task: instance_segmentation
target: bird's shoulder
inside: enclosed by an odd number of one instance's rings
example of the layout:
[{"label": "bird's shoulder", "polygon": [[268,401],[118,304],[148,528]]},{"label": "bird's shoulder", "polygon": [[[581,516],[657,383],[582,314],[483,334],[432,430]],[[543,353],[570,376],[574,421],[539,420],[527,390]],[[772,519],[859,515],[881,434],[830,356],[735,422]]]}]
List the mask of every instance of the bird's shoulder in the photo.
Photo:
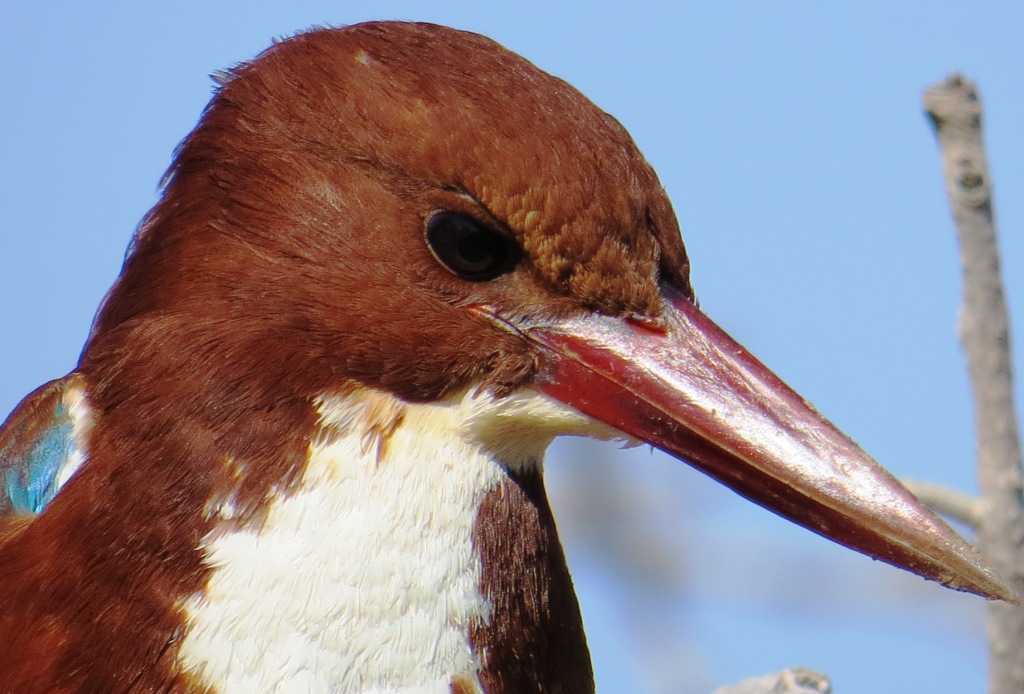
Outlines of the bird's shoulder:
[{"label": "bird's shoulder", "polygon": [[93,416],[87,403],[85,378],[81,374],[73,373],[42,386],[24,398],[0,427],[0,528],[10,523],[16,524],[41,513],[71,478],[87,457],[87,435]]}]

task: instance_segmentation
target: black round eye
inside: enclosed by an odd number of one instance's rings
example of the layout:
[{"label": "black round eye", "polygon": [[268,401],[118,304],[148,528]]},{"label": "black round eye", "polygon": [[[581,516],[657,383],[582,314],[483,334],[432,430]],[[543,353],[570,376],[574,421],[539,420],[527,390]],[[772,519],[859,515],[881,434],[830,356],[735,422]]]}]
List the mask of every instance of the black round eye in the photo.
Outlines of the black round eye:
[{"label": "black round eye", "polygon": [[438,261],[461,278],[470,281],[487,281],[511,270],[518,261],[519,251],[513,240],[506,236],[482,225],[469,216],[452,212],[438,212],[427,221],[426,238],[429,248]]}]

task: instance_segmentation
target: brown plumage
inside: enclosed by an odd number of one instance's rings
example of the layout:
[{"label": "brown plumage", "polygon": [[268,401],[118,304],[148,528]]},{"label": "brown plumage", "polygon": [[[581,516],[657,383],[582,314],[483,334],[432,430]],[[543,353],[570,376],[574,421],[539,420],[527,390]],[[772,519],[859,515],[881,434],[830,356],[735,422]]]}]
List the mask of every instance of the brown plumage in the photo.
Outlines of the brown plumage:
[{"label": "brown plumage", "polygon": [[[659,270],[688,292],[685,256],[672,210],[654,174],[621,126],[568,85],[481,36],[424,24],[387,23],[300,34],[230,72],[196,128],[177,151],[161,200],[143,223],[121,276],[103,306],[77,371],[87,377],[102,422],[91,442],[91,462],[77,480],[79,495],[62,498],[0,555],[0,575],[11,606],[0,615],[0,672],[22,692],[40,684],[40,672],[53,672],[55,686],[101,691],[111,680],[153,690],[190,686],[174,669],[175,600],[201,588],[206,572],[197,548],[212,526],[200,513],[210,496],[236,487],[246,513],[241,521],[257,523],[268,497],[300,476],[315,418],[309,403],[320,393],[347,383],[383,388],[411,401],[432,400],[476,382],[507,392],[525,383],[535,371],[534,357],[520,340],[455,307],[498,300],[526,312],[571,312],[583,308],[617,314],[657,313]],[[525,251],[524,270],[489,284],[466,284],[438,265],[421,240],[427,217],[437,209],[465,210],[514,235]]]}]

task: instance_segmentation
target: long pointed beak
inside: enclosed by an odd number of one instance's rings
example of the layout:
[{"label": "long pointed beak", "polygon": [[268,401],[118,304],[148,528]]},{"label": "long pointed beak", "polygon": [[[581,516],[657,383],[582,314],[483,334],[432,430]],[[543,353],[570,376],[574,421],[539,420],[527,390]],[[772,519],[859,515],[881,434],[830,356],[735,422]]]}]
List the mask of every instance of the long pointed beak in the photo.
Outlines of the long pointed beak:
[{"label": "long pointed beak", "polygon": [[546,324],[516,324],[481,306],[474,309],[538,345],[542,369],[534,387],[589,415],[686,462],[767,509],[850,548],[953,588],[1016,603],[1015,593],[986,566],[974,548],[917,499],[875,461],[677,291],[667,286],[663,291],[665,310],[660,322],[650,323],[597,315],[578,316]]}]

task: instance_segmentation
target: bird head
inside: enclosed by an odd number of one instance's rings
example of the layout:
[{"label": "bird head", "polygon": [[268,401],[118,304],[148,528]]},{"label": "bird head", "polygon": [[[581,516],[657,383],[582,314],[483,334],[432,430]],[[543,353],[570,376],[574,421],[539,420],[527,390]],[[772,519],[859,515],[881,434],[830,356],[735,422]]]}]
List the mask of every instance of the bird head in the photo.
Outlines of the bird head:
[{"label": "bird head", "polygon": [[123,272],[97,319],[80,370],[93,375],[102,407],[142,413],[132,425],[136,440],[178,421],[202,420],[202,427],[177,427],[187,449],[228,446],[252,508],[300,469],[308,441],[291,441],[295,455],[276,454],[310,416],[309,402],[332,389],[382,390],[408,402],[437,402],[469,392],[498,400],[526,393],[563,408],[564,434],[605,428],[663,449],[777,513],[859,551],[951,586],[997,598],[1011,595],[967,544],[828,421],[699,311],[689,281],[689,264],[673,210],[655,174],[621,125],[568,85],[483,37],[429,25],[384,23],[300,34],[220,77],[221,87],[194,131],[180,146],[161,201],[140,227]]}]

